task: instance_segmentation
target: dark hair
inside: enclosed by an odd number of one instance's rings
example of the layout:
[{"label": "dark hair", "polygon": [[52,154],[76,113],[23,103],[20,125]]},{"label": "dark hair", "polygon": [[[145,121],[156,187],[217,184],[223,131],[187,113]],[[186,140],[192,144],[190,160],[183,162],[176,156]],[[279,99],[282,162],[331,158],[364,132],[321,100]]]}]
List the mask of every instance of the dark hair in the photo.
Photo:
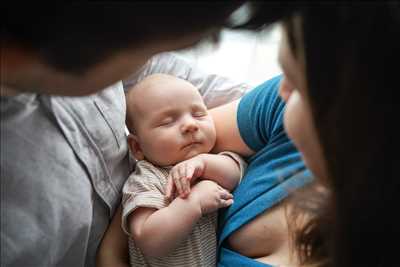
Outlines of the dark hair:
[{"label": "dark hair", "polygon": [[399,264],[395,246],[388,245],[400,241],[399,217],[390,215],[397,210],[400,190],[400,180],[395,168],[400,162],[396,155],[400,148],[398,127],[394,123],[398,121],[397,112],[398,70],[396,66],[400,60],[400,7],[398,2],[378,2],[374,3],[354,4],[331,6],[322,6],[317,9],[310,8],[304,12],[303,25],[306,60],[306,72],[309,91],[314,116],[327,163],[335,206],[335,221],[331,228],[332,234],[332,266],[386,266]]},{"label": "dark hair", "polygon": [[154,42],[173,39],[194,33],[201,33],[222,27],[229,16],[241,3],[240,1],[212,2],[195,2],[185,1],[171,2],[165,1],[159,2],[155,1],[139,2],[132,1],[120,2],[113,2],[76,2],[69,3],[63,2],[40,4],[24,4],[23,8],[15,4],[4,7],[3,11],[2,40],[8,40],[35,51],[50,65],[60,70],[75,73],[84,71],[119,50],[135,46],[144,47],[148,41]]},{"label": "dark hair", "polygon": [[[309,245],[318,252],[310,253],[307,249],[305,263],[316,262],[321,266],[398,266],[397,244],[400,239],[400,219],[395,214],[400,198],[400,176],[396,170],[400,163],[398,154],[400,149],[400,135],[397,124],[399,80],[398,67],[400,60],[400,2],[376,2],[358,3],[285,3],[279,11],[274,3],[275,11],[272,15],[268,3],[257,3],[253,19],[247,24],[253,27],[279,20],[286,21],[290,45],[295,52],[298,48],[294,45],[300,41],[303,43],[306,68],[306,80],[314,120],[327,164],[330,195],[324,198],[317,197],[318,209],[311,209],[305,200],[304,210],[312,212],[312,219],[298,237],[298,242]],[[294,15],[300,18],[301,40],[297,39],[292,29]]]}]

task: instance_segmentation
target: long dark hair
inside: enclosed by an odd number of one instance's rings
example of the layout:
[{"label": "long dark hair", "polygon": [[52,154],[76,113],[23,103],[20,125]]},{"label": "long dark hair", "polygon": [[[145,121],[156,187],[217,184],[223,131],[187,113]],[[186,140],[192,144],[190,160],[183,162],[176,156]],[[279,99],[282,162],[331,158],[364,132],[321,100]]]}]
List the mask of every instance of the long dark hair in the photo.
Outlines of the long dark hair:
[{"label": "long dark hair", "polygon": [[[305,264],[315,262],[322,266],[389,266],[398,265],[397,246],[392,244],[396,244],[400,239],[400,221],[395,213],[400,199],[400,177],[395,168],[400,165],[400,137],[398,127],[398,106],[400,47],[400,6],[398,2],[330,3],[287,3],[281,5],[272,3],[272,8],[266,3],[255,3],[254,8],[254,18],[245,26],[254,28],[279,20],[284,20],[291,47],[295,55],[299,53],[297,43],[301,41],[305,60],[307,85],[314,120],[327,164],[329,179],[328,187],[330,194],[322,197],[314,192],[313,197],[307,194],[302,209],[312,214],[310,222],[306,224],[297,236],[297,244]],[[295,17],[299,18],[301,40],[295,37],[293,26]],[[319,206],[310,208],[310,199]]]},{"label": "long dark hair", "polygon": [[396,155],[400,148],[398,131],[395,122],[399,120],[397,115],[398,69],[397,65],[400,59],[400,7],[398,2],[378,3],[371,3],[338,5],[333,7],[324,5],[304,11],[303,26],[308,87],[314,118],[327,163],[332,193],[335,218],[331,230],[331,253],[333,266],[387,266],[399,263],[394,247],[389,245],[400,239],[399,220],[391,214],[396,211],[397,203],[400,199],[400,180],[395,168],[400,162]]}]

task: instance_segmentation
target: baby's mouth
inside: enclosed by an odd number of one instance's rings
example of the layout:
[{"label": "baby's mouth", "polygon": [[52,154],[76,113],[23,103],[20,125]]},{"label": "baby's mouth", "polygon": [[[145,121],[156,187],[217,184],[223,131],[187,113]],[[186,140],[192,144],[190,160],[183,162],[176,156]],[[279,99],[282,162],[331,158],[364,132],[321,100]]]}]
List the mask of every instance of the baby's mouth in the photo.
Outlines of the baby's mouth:
[{"label": "baby's mouth", "polygon": [[193,146],[201,144],[201,143],[196,141],[192,141],[192,142],[187,143],[189,144],[184,145],[182,149],[189,148]]}]

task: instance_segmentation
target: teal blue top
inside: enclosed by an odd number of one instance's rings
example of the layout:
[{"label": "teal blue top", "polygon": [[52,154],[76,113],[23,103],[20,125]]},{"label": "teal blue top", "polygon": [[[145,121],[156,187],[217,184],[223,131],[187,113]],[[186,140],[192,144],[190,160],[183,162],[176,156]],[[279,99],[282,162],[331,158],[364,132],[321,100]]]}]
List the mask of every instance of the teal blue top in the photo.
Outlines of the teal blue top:
[{"label": "teal blue top", "polygon": [[299,153],[287,136],[283,126],[284,102],[279,98],[278,89],[282,76],[277,76],[255,88],[243,97],[239,104],[237,115],[237,121],[241,137],[250,149],[257,153],[246,159],[249,165],[240,184],[233,192],[235,202],[232,206],[220,213],[219,227],[218,260],[218,266],[269,266],[239,254],[230,249],[226,241],[230,234],[288,196],[291,191],[303,186],[312,180],[311,173],[306,169]]}]

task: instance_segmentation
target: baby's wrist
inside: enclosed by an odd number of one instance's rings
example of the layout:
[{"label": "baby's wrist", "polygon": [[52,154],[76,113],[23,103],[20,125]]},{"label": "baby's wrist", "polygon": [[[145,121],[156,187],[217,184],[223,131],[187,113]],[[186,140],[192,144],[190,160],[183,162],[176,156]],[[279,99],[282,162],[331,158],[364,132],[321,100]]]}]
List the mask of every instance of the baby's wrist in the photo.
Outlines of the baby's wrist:
[{"label": "baby's wrist", "polygon": [[198,213],[199,217],[203,216],[203,210],[202,206],[201,197],[202,197],[196,189],[193,189],[189,195],[188,194],[187,200],[191,203],[189,204],[193,207],[193,211],[194,210]]},{"label": "baby's wrist", "polygon": [[200,161],[202,169],[203,169],[203,173],[204,172],[205,168],[206,170],[208,158],[208,154],[204,153],[203,153],[201,154],[200,154],[197,156],[199,161]]}]

